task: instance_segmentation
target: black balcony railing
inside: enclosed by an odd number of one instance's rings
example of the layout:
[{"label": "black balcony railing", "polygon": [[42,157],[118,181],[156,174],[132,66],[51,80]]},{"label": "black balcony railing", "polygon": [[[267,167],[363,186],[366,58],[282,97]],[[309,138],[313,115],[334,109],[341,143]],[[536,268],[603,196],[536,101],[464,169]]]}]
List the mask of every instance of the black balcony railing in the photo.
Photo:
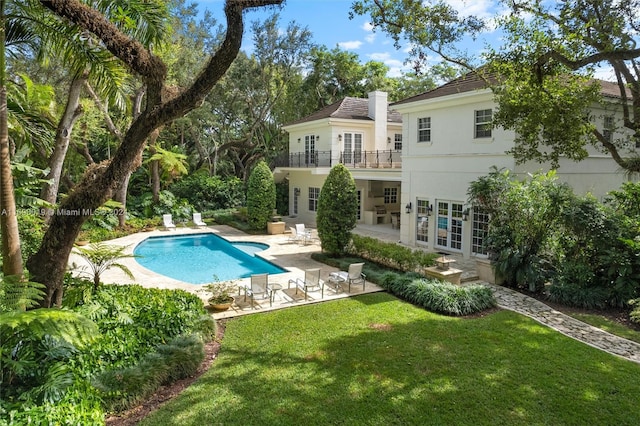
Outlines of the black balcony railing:
[{"label": "black balcony railing", "polygon": [[317,167],[331,167],[337,163],[341,163],[350,168],[401,168],[401,150],[378,150],[376,151],[342,151],[333,155],[331,151],[300,152],[285,154],[276,158],[276,166],[283,167],[306,167],[310,168]]}]

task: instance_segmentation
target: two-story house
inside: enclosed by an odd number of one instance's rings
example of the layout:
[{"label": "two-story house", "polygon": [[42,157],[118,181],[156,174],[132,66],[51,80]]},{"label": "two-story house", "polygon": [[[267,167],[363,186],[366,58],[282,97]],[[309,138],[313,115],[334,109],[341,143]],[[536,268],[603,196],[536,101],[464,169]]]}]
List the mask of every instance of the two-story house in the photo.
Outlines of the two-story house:
[{"label": "two-story house", "polygon": [[308,116],[282,127],[289,135],[289,151],[286,157],[279,160],[274,173],[276,180],[289,179],[289,213],[310,226],[315,224],[319,193],[332,166],[341,163],[349,168],[355,180],[359,199],[358,222],[368,224],[394,224],[397,228],[400,215],[400,201],[402,174],[401,163],[402,141],[402,126],[400,114],[389,109],[386,92],[376,91],[368,94],[368,99],[347,97]]},{"label": "two-story house", "polygon": [[[400,241],[411,246],[422,246],[435,251],[460,254],[466,258],[486,255],[483,250],[483,238],[487,224],[487,216],[474,210],[467,202],[467,192],[470,182],[489,173],[492,166],[508,169],[520,176],[539,171],[548,171],[550,167],[536,163],[517,164],[512,156],[505,153],[513,147],[515,133],[499,128],[492,128],[491,123],[496,106],[493,93],[479,77],[472,73],[427,92],[395,103],[390,107],[402,114],[403,136],[401,197],[402,210]],[[590,148],[589,157],[581,162],[561,160],[558,176],[559,180],[569,183],[577,194],[590,193],[599,198],[611,190],[616,189],[627,179],[609,155]],[[613,129],[620,128],[621,113],[615,102],[606,103],[616,97],[617,86],[612,83],[600,82],[606,105],[594,105],[592,115],[595,125],[610,137],[621,136],[612,134]]]}]

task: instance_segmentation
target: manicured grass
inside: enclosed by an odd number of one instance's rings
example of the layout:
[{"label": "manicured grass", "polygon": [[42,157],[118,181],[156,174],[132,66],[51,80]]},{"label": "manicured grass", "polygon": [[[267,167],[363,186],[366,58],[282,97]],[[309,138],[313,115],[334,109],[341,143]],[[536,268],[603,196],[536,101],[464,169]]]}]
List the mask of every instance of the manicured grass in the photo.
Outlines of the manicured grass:
[{"label": "manicured grass", "polygon": [[636,403],[640,390],[640,365],[607,354],[568,338],[516,313],[504,311],[473,319],[446,317],[417,308],[386,293],[375,293],[354,298],[242,317],[229,321],[219,357],[207,373],[179,397],[143,421],[142,425],[376,425],[633,425],[640,424],[640,406]]},{"label": "manicured grass", "polygon": [[571,312],[567,314],[577,319],[606,331],[610,333],[636,342],[640,343],[640,332],[624,326],[600,315]]}]

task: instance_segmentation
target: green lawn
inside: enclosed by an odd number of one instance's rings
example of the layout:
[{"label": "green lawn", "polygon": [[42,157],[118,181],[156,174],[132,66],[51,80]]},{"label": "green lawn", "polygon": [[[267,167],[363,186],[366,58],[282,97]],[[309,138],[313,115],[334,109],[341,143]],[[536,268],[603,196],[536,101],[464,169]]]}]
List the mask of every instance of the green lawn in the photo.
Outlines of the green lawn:
[{"label": "green lawn", "polygon": [[527,318],[508,311],[501,311],[478,319],[460,319],[433,314],[403,302],[386,293],[375,293],[354,298],[242,317],[229,321],[219,357],[207,373],[179,397],[145,420],[141,425],[425,425],[640,425],[640,366],[604,353],[552,331]]}]

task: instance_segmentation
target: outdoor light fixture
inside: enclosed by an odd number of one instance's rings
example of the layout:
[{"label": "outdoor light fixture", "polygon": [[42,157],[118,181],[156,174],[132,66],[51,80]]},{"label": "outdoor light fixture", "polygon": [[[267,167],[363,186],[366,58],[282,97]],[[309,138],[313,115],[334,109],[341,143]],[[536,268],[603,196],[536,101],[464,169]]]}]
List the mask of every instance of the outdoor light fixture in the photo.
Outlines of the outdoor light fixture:
[{"label": "outdoor light fixture", "polygon": [[294,194],[295,196],[299,196],[300,194],[300,188],[294,188]]},{"label": "outdoor light fixture", "polygon": [[407,214],[411,213],[412,209],[412,203],[410,202],[406,205],[405,209],[406,207],[406,212]]},{"label": "outdoor light fixture", "polygon": [[297,141],[299,144],[301,142],[301,138],[298,138]]},{"label": "outdoor light fixture", "polygon": [[316,141],[319,141],[320,139],[320,135],[317,135],[316,137]]},{"label": "outdoor light fixture", "polygon": [[391,142],[391,138],[389,137],[387,137],[387,143],[390,144]]},{"label": "outdoor light fixture", "polygon": [[342,134],[338,134],[338,141],[341,142],[342,140]]},{"label": "outdoor light fixture", "polygon": [[462,220],[464,221],[468,221],[469,218],[470,210],[471,209],[467,208],[462,212]]}]

